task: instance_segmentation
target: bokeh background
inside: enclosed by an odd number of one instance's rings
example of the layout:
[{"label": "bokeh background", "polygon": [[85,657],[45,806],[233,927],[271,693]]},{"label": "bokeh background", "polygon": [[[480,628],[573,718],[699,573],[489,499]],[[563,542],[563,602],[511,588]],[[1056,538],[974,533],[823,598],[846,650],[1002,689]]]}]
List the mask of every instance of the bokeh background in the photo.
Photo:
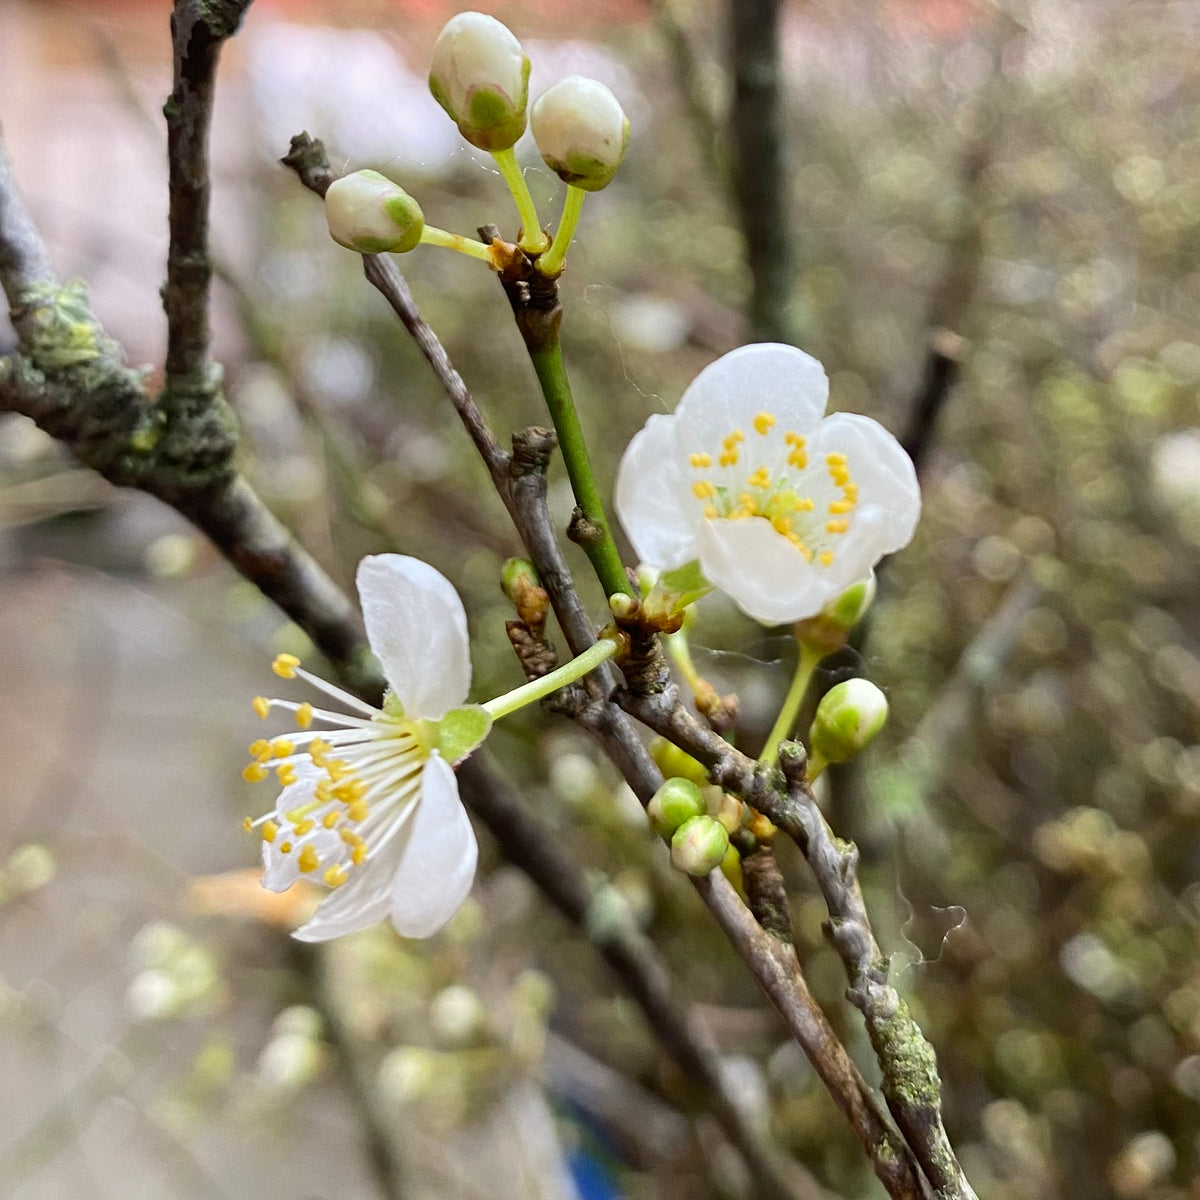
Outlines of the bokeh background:
[{"label": "bokeh background", "polygon": [[[713,0],[483,4],[513,27],[534,59],[533,93],[572,72],[596,75],[615,90],[633,121],[631,151],[613,186],[590,199],[565,281],[565,346],[602,478],[650,411],[668,411],[699,367],[746,339],[791,336],[828,366],[834,406],[872,414],[906,439],[920,459],[926,510],[915,544],[890,563],[862,644],[825,665],[827,681],[861,670],[889,689],[893,719],[863,763],[833,779],[826,804],[836,830],[860,842],[867,896],[903,991],[940,1052],[949,1129],[981,1197],[1200,1198],[1200,324],[1200,5],[1182,0],[791,0],[780,9],[785,187],[770,263],[735,185],[760,169],[726,134],[737,71],[727,7]],[[405,944],[382,928],[310,954],[285,937],[306,901],[261,893],[239,819],[267,802],[238,776],[273,652],[306,650],[305,640],[168,511],[91,477],[22,417],[0,417],[0,1193],[15,1200],[90,1198],[729,1197],[748,1195],[736,1161],[594,954],[486,844],[474,899],[438,939]],[[515,225],[506,191],[432,103],[424,83],[431,40],[455,7],[440,0],[259,0],[224,57],[214,133],[217,342],[253,482],[342,582],[362,554],[392,547],[428,559],[457,583],[471,613],[478,694],[516,684],[496,569],[518,545],[432,378],[351,257],[328,242],[319,204],[276,161],[301,128],[325,139],[335,164],[381,168],[414,194],[437,226]],[[97,314],[135,362],[160,363],[166,338],[157,296],[167,246],[163,102],[171,74],[165,3],[5,1],[0,8],[0,117],[27,197],[62,273],[87,279]],[[525,714],[489,743],[572,852],[616,881],[722,1045],[731,1079],[783,1144],[837,1195],[882,1195],[820,1085],[647,832],[640,811],[573,728]],[[425,248],[402,261],[419,301],[497,427],[545,419],[501,291],[479,265]],[[712,600],[695,633],[701,670],[740,695],[744,744],[761,740],[788,679],[789,644]],[[813,987],[867,1070],[871,1064],[802,861],[784,854],[802,956]],[[553,221],[562,189],[523,142],[534,197]],[[571,501],[557,472],[551,498],[564,520]]]}]

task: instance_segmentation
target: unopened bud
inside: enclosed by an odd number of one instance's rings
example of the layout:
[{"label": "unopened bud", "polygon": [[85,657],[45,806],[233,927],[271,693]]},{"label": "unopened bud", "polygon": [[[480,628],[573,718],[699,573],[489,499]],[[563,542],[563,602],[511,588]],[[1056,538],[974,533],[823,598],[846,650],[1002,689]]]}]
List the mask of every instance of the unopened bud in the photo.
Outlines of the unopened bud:
[{"label": "unopened bud", "polygon": [[671,837],[682,824],[694,817],[706,814],[707,807],[699,786],[690,779],[676,777],[668,779],[662,784],[648,803],[646,811],[653,828],[663,837]]},{"label": "unopened bud", "polygon": [[677,829],[672,838],[671,849],[671,861],[675,867],[693,876],[704,876],[720,865],[729,848],[728,833],[720,822],[710,816],[694,816]]},{"label": "unopened bud", "polygon": [[519,609],[531,588],[541,589],[540,579],[535,567],[529,560],[518,557],[510,557],[501,566],[501,587],[506,598]]},{"label": "unopened bud", "polygon": [[531,127],[539,150],[546,163],[567,183],[587,191],[601,190],[610,183],[624,155],[629,140],[629,122],[617,99],[607,87],[595,80],[579,76],[571,76],[550,88],[533,104],[531,115]]},{"label": "unopened bud", "polygon": [[677,746],[663,738],[654,738],[649,747],[650,753],[665,778],[681,777],[700,785],[708,784],[709,780],[707,769],[699,761]]},{"label": "unopened bud", "polygon": [[377,171],[361,170],[336,179],[325,193],[325,212],[330,235],[341,245],[363,254],[402,253],[411,250],[420,243],[424,227],[423,213],[417,202],[402,189]]},{"label": "unopened bud", "polygon": [[810,732],[810,745],[813,758],[830,763],[844,763],[865,748],[882,729],[888,714],[886,695],[873,683],[863,678],[852,678],[836,685],[827,692],[819,704]]},{"label": "unopened bud", "polygon": [[797,623],[795,628],[798,641],[824,654],[831,654],[846,644],[852,631],[865,615],[875,597],[876,581],[873,571],[867,578],[852,585],[824,606],[817,615]]},{"label": "unopened bud", "polygon": [[470,143],[489,152],[510,149],[525,131],[530,63],[513,33],[497,19],[478,12],[464,12],[450,18],[435,41],[429,80],[430,91]]}]

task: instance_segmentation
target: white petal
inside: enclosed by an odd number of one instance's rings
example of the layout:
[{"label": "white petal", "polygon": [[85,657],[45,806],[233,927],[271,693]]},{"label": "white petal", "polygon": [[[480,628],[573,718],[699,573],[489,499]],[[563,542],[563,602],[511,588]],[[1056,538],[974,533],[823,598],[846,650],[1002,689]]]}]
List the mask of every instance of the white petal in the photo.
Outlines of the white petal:
[{"label": "white petal", "polygon": [[308,803],[314,798],[316,783],[323,773],[308,762],[300,762],[296,764],[297,781],[283,788],[277,798],[274,808],[275,817],[280,819],[281,829],[273,842],[262,841],[262,853],[264,873],[261,883],[264,888],[276,892],[286,891],[300,875],[296,853],[283,854],[278,848],[289,839],[287,831],[288,827],[282,820],[283,813]]},{"label": "white petal", "polygon": [[438,931],[453,915],[468,896],[474,877],[478,852],[475,836],[459,796],[457,780],[451,767],[435,752],[425,764],[422,780],[422,795],[410,824],[401,859],[392,884],[391,921],[401,936],[427,937]]},{"label": "white petal", "polygon": [[814,456],[836,451],[846,455],[850,475],[859,488],[859,505],[850,518],[850,529],[836,548],[840,554],[848,542],[868,541],[869,548],[855,548],[855,559],[870,559],[856,578],[861,577],[878,559],[903,547],[911,540],[920,515],[921,495],[914,467],[908,455],[894,436],[873,419],[858,414],[838,413],[821,422],[816,442],[811,451]]},{"label": "white petal", "polygon": [[622,525],[641,561],[662,570],[674,569],[697,558],[695,534],[703,513],[700,504],[688,490],[676,444],[675,417],[655,413],[633,438],[623,455],[618,469],[615,490],[615,506]]},{"label": "white petal", "polygon": [[401,833],[377,858],[371,858],[360,867],[351,868],[349,882],[331,893],[320,905],[311,920],[292,934],[298,940],[311,942],[324,941],[361,930],[379,922],[388,914],[391,898],[391,886],[402,849],[405,834]]},{"label": "white petal", "polygon": [[704,575],[718,588],[726,593],[747,615],[765,624],[789,623],[815,615],[826,602],[841,589],[829,570],[809,563],[797,548],[762,518],[705,521],[699,534],[700,560]]},{"label": "white petal", "polygon": [[471,674],[465,611],[454,587],[436,569],[415,558],[392,554],[364,557],[357,571],[357,584],[370,645],[408,716],[435,720],[466,700]]},{"label": "white petal", "polygon": [[753,438],[753,419],[760,411],[774,415],[780,428],[805,433],[819,424],[828,400],[828,380],[821,362],[797,348],[775,342],[745,345],[719,358],[700,373],[685,392],[676,411],[679,446],[682,455],[701,450],[713,453],[719,451],[721,440],[737,428]]}]

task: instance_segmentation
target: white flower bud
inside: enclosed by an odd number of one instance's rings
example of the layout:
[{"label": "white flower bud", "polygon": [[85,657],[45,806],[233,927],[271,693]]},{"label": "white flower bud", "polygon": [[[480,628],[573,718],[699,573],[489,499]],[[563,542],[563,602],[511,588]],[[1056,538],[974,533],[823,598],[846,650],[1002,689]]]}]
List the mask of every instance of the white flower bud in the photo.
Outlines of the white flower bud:
[{"label": "white flower bud", "polygon": [[500,21],[479,12],[463,12],[450,19],[435,40],[429,79],[430,91],[470,143],[489,152],[511,148],[525,131],[530,63],[514,35]]},{"label": "white flower bud", "polygon": [[871,680],[853,678],[836,685],[821,699],[810,732],[810,747],[814,757],[829,763],[844,763],[865,748],[882,729],[888,714],[888,704],[884,694]]},{"label": "white flower bud", "polygon": [[402,189],[377,171],[360,170],[339,178],[330,185],[325,195],[325,211],[330,234],[339,244],[360,253],[404,253],[420,243],[424,227],[423,213],[417,202]]},{"label": "white flower bud", "polygon": [[571,76],[550,88],[533,105],[531,116],[532,131],[543,159],[565,182],[587,191],[601,190],[611,181],[624,155],[629,140],[629,122],[614,94],[598,81],[579,76]]},{"label": "white flower bud", "polygon": [[707,807],[699,786],[690,779],[677,777],[667,779],[654,795],[647,806],[647,814],[654,829],[664,837],[671,837],[682,824],[692,818],[707,813]]},{"label": "white flower bud", "polygon": [[675,831],[671,845],[671,861],[675,867],[693,876],[705,876],[720,865],[729,847],[728,833],[720,822],[709,816],[695,816],[688,820]]}]

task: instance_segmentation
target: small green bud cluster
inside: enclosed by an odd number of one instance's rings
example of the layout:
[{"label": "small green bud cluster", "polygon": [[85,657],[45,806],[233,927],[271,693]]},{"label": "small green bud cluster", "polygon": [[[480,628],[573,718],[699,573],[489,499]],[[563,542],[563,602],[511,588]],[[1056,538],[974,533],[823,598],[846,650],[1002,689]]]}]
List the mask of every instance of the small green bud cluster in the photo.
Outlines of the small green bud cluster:
[{"label": "small green bud cluster", "polygon": [[667,779],[656,792],[647,806],[647,814],[653,828],[671,843],[671,862],[676,868],[694,876],[705,876],[720,865],[729,848],[728,832],[721,822],[708,815],[707,805],[700,786],[690,778],[674,777]]},{"label": "small green bud cluster", "polygon": [[652,826],[663,838],[671,838],[678,828],[690,819],[707,813],[707,806],[700,788],[691,778],[674,777],[666,780],[650,800],[646,811]]}]

